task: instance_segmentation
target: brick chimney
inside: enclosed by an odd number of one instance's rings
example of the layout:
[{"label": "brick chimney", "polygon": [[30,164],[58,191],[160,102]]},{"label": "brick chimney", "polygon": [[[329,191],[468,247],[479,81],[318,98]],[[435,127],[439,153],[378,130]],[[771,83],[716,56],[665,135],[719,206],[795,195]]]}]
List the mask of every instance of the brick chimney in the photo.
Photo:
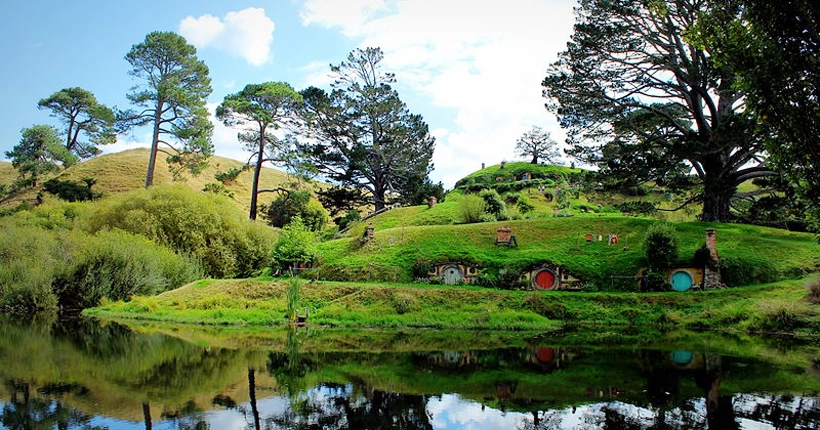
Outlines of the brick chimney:
[{"label": "brick chimney", "polygon": [[706,246],[709,252],[710,256],[709,260],[706,265],[704,272],[704,289],[710,289],[723,288],[720,272],[720,262],[716,246],[716,230],[711,228],[706,229]]}]

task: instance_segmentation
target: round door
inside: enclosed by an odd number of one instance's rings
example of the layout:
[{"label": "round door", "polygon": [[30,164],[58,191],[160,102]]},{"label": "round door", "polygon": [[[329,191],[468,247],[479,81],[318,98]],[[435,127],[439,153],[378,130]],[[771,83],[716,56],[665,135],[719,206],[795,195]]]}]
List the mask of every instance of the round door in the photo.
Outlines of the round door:
[{"label": "round door", "polygon": [[454,285],[462,283],[464,276],[462,271],[459,267],[454,265],[450,265],[445,268],[442,272],[442,278],[444,283],[450,285]]},{"label": "round door", "polygon": [[549,269],[542,269],[537,272],[534,278],[534,283],[537,289],[548,290],[554,289],[557,285],[557,281],[558,279],[555,272]]},{"label": "round door", "polygon": [[686,271],[681,270],[672,274],[670,278],[670,283],[673,290],[678,291],[686,291],[690,289],[694,284],[692,276]]}]

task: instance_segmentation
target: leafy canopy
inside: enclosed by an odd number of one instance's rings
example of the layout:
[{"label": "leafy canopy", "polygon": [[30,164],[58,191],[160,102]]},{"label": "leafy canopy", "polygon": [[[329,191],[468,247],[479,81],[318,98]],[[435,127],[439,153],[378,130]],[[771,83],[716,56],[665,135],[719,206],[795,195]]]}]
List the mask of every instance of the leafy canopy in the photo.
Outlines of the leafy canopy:
[{"label": "leafy canopy", "polygon": [[347,60],[330,68],[335,80],[330,95],[321,89],[312,87],[302,91],[305,102],[305,116],[309,141],[301,145],[301,150],[323,176],[338,185],[365,189],[375,211],[384,208],[393,197],[413,193],[416,187],[421,186],[431,170],[434,140],[421,116],[410,112],[391,85],[395,80],[394,74],[381,72],[383,53],[379,48],[356,49],[348,55]]},{"label": "leafy canopy", "polygon": [[[98,103],[94,94],[87,90],[77,87],[61,89],[48,97],[40,100],[38,104],[38,108],[51,110],[51,115],[59,119],[64,126],[65,144],[66,149],[81,159],[93,157],[101,153],[97,146],[116,142],[115,115],[113,110],[102,104]],[[80,140],[83,134],[88,141]]]},{"label": "leafy canopy", "polygon": [[696,189],[693,199],[703,202],[701,218],[706,221],[729,221],[730,205],[738,185],[749,179],[774,174],[766,164],[763,137],[744,102],[744,93],[735,86],[737,75],[731,70],[716,64],[709,52],[689,42],[688,36],[698,17],[715,3],[698,0],[665,1],[597,0],[581,0],[571,41],[550,68],[543,82],[544,94],[549,100],[547,107],[557,115],[562,126],[569,131],[570,154],[585,162],[598,165],[605,177],[628,183],[655,181],[663,185],[674,184],[685,190]]},{"label": "leafy canopy", "polygon": [[249,214],[250,219],[256,219],[258,202],[260,172],[263,164],[269,162],[280,164],[287,163],[291,158],[291,139],[281,139],[273,133],[282,127],[294,123],[297,119],[299,109],[302,103],[302,96],[287,83],[279,82],[267,82],[262,84],[249,84],[241,92],[226,96],[222,104],[217,108],[216,115],[227,127],[240,127],[243,131],[238,134],[239,140],[245,143],[245,148],[252,152],[251,158],[254,166],[254,173]]},{"label": "leafy canopy", "polygon": [[18,170],[20,182],[24,185],[35,185],[40,177],[46,174],[59,171],[60,167],[69,167],[77,161],[76,157],[66,148],[62,145],[57,129],[47,125],[35,125],[29,128],[23,129],[20,143],[4,154],[12,161],[13,167]]},{"label": "leafy canopy", "polygon": [[176,166],[175,175],[186,169],[196,173],[204,167],[207,159],[213,152],[211,137],[213,126],[209,121],[205,101],[212,91],[208,68],[196,55],[196,48],[188,43],[183,37],[171,32],[152,32],[146,36],[144,42],[133,46],[124,58],[132,65],[129,74],[140,81],[127,95],[128,99],[143,110],[120,112],[120,128],[129,129],[134,126],[153,125],[152,144],[146,181],[146,187],[152,186],[154,169],[157,151],[167,154],[169,165]]}]

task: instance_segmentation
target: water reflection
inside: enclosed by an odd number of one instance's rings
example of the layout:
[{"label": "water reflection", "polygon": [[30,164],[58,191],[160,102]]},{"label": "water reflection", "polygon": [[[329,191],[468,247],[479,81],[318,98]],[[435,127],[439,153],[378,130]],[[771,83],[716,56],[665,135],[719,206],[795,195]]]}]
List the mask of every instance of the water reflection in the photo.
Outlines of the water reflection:
[{"label": "water reflection", "polygon": [[[360,345],[385,333],[367,332],[362,344],[345,334],[331,334],[271,328],[280,337],[262,346],[225,348],[205,345],[203,338],[192,342],[150,330],[139,333],[118,324],[99,324],[89,320],[23,325],[0,322],[0,429],[435,429],[734,429],[749,428],[814,429],[820,426],[819,376],[817,366],[803,356],[816,356],[816,348],[790,346],[788,350],[762,349],[756,354],[770,359],[677,347],[641,349],[624,346],[590,346],[560,338],[524,338],[516,346],[491,348],[476,344],[461,350],[454,343],[429,342],[425,336],[441,333],[395,333],[392,343],[406,345],[400,352],[361,351]],[[324,349],[313,346],[342,338],[357,347]]]}]

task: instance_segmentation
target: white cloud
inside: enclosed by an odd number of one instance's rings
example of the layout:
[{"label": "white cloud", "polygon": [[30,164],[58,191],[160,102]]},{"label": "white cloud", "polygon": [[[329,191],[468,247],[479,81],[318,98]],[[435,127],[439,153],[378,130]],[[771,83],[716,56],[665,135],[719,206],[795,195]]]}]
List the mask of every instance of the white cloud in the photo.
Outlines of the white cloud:
[{"label": "white cloud", "polygon": [[561,142],[566,138],[553,116],[546,111],[540,85],[548,66],[565,47],[572,30],[574,0],[521,0],[502,2],[447,1],[435,0],[357,0],[353,6],[333,0],[308,0],[303,4],[302,23],[334,28],[359,41],[359,47],[378,46],[385,52],[384,69],[396,72],[398,89],[403,99],[425,100],[436,109],[452,112],[449,119],[426,114],[421,106],[410,105],[411,110],[424,116],[437,138],[433,179],[451,187],[456,180],[480,168],[482,162],[490,165],[517,159],[514,149],[517,138],[535,124],[551,132],[554,139]]},{"label": "white cloud", "polygon": [[271,47],[275,25],[262,8],[249,8],[227,13],[223,19],[207,14],[196,18],[189,16],[180,21],[178,32],[191,43],[199,48],[212,47],[244,58],[249,64],[257,66],[267,63],[271,58]]}]

